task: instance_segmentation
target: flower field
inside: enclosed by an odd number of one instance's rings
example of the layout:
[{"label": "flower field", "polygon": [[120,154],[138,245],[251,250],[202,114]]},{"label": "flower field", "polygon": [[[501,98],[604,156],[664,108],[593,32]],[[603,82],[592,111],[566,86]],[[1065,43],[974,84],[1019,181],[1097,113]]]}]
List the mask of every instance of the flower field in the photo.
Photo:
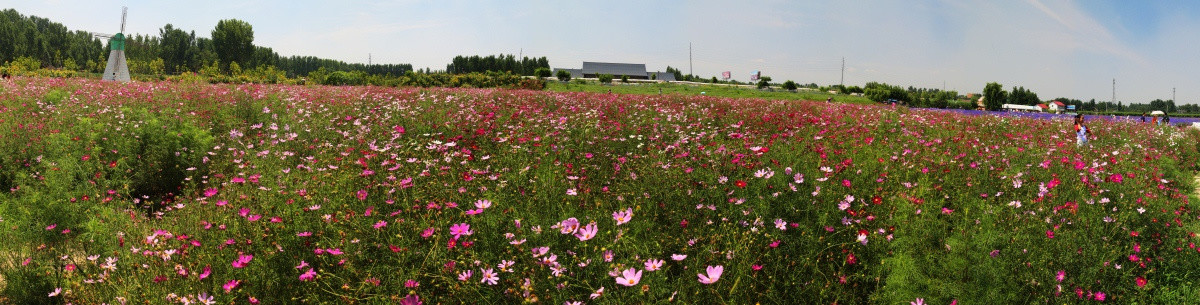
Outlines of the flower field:
[{"label": "flower field", "polygon": [[461,303],[618,304],[645,303],[884,304],[1191,303],[1200,298],[1200,250],[1196,246],[1200,217],[1192,208],[1200,132],[1107,120],[1090,121],[1094,139],[1089,146],[1076,146],[1070,120],[974,115],[870,105],[662,95],[624,95],[495,89],[443,89],[141,83],[119,84],[80,79],[17,78],[0,84],[0,201],[0,302],[99,304],[457,304]]}]

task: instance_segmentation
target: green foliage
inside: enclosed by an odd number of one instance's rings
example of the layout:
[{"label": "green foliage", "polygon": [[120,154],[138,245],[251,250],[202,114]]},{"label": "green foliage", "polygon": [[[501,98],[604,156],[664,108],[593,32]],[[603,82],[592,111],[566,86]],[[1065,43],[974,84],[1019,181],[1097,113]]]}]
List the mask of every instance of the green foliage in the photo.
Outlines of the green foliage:
[{"label": "green foliage", "polygon": [[1004,102],[1007,100],[1007,92],[1004,91],[1001,84],[993,82],[989,82],[983,90],[983,95],[985,108],[992,111],[999,110]]},{"label": "green foliage", "polygon": [[333,85],[337,86],[346,85],[360,85],[364,84],[364,74],[360,72],[355,72],[335,71],[325,77],[321,84],[326,85]]},{"label": "green foliage", "polygon": [[556,73],[556,77],[559,81],[564,82],[571,80],[571,74],[569,71],[565,70],[558,70]]},{"label": "green foliage", "polygon": [[629,81],[629,79],[627,75],[621,75],[620,78],[621,82],[624,83],[628,83]]},{"label": "green foliage", "polygon": [[885,83],[869,82],[864,87],[864,96],[872,101],[883,102],[893,99],[903,103],[911,103],[913,101],[909,94],[905,89],[898,86],[889,85]]},{"label": "green foliage", "polygon": [[600,74],[596,76],[600,82],[606,84],[611,84],[613,80],[613,75],[607,74]]},{"label": "green foliage", "polygon": [[213,46],[216,54],[220,62],[226,65],[233,63],[249,64],[253,56],[255,49],[253,44],[254,36],[252,25],[244,21],[236,19],[225,19],[219,21],[211,34]]},{"label": "green foliage", "polygon": [[758,82],[756,84],[756,88],[761,89],[763,89],[769,87],[770,85],[769,81],[765,78],[760,78]]},{"label": "green foliage", "polygon": [[790,80],[787,80],[782,84],[782,88],[786,90],[795,90],[799,87],[797,85],[794,81]]},{"label": "green foliage", "polygon": [[[1030,106],[1039,104],[1041,101],[1037,96],[1037,94],[1029,90],[1022,87],[1015,86],[1012,90],[1007,96],[1007,101],[1005,102],[1009,104],[1024,105],[1030,105]],[[1068,102],[1065,99],[1064,102]]]},{"label": "green foliage", "polygon": [[534,75],[539,78],[546,78],[551,76],[551,70],[548,68],[544,67],[540,67],[535,70]]},{"label": "green foliage", "polygon": [[513,54],[502,54],[497,56],[493,56],[481,57],[477,55],[471,56],[457,56],[452,59],[450,64],[447,65],[446,72],[456,74],[462,74],[474,72],[506,72],[524,76],[531,75],[535,75],[537,69],[542,68],[549,69],[549,65],[546,57],[536,58],[525,57],[520,59],[515,58]]}]

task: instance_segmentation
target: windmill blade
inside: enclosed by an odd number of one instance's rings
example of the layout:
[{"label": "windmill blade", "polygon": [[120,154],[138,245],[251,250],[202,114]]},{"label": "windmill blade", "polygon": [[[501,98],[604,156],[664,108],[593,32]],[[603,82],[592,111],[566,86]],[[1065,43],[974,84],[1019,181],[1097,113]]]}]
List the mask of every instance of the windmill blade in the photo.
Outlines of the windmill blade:
[{"label": "windmill blade", "polygon": [[125,28],[127,13],[127,7],[123,7],[122,12],[122,18],[120,30],[120,33],[124,33],[125,32]]},{"label": "windmill blade", "polygon": [[96,37],[108,39],[113,37],[113,35],[112,34],[108,34],[95,32],[87,32],[92,35]]}]

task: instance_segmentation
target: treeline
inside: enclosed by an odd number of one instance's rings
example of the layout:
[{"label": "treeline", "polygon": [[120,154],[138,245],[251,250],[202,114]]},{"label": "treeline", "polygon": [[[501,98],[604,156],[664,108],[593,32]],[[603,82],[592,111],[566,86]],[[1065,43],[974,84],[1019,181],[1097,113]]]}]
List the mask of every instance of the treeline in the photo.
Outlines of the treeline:
[{"label": "treeline", "polygon": [[84,31],[71,31],[61,24],[53,22],[47,19],[34,16],[25,17],[12,9],[0,10],[0,62],[7,63],[22,57],[28,57],[52,67],[60,67],[72,69],[77,69],[88,62],[107,56],[107,51],[104,44],[89,33]]},{"label": "treeline", "polygon": [[[939,89],[921,88],[917,88],[910,86],[906,88],[898,86],[875,82],[868,82],[862,89],[865,98],[878,102],[892,102],[907,105],[912,107],[933,108],[955,108],[970,109],[975,107],[970,101],[961,101],[956,91],[946,91]],[[851,92],[855,88],[849,88]]]},{"label": "treeline", "polygon": [[[247,22],[230,19],[220,21],[211,34],[212,38],[198,37],[194,31],[186,31],[167,24],[160,29],[157,36],[139,34],[126,36],[125,53],[131,72],[137,74],[171,75],[186,72],[201,72],[206,69],[216,69],[229,73],[232,63],[240,69],[250,69],[271,66],[290,77],[303,76],[322,68],[333,71],[356,71],[371,75],[402,75],[412,70],[411,64],[353,64],[340,61],[309,56],[281,56],[268,47],[253,45],[253,29]],[[103,71],[109,52],[108,41],[95,38],[91,33],[84,31],[71,31],[61,24],[36,16],[25,16],[12,9],[0,10],[0,62],[10,62],[23,57],[34,59],[44,67],[97,73]]]},{"label": "treeline", "polygon": [[446,68],[446,73],[459,74],[477,72],[481,73],[486,72],[508,72],[526,76],[533,75],[538,68],[550,69],[547,58],[545,57],[538,58],[522,57],[519,61],[513,54],[502,54],[500,55],[490,55],[486,57],[482,57],[477,55],[471,56],[455,56]]},{"label": "treeline", "polygon": [[1156,99],[1146,103],[1134,103],[1126,104],[1121,101],[1114,103],[1110,101],[1103,101],[1097,102],[1094,98],[1086,102],[1080,100],[1063,97],[1047,100],[1040,100],[1035,92],[1019,86],[1014,86],[1011,91],[1005,91],[1000,84],[993,82],[985,85],[983,96],[986,108],[990,110],[999,110],[1003,104],[1032,105],[1053,103],[1055,101],[1061,102],[1066,106],[1075,106],[1076,111],[1099,112],[1128,112],[1133,113],[1142,112],[1161,111],[1169,113],[1200,113],[1200,105],[1187,105],[1177,106],[1173,100]]}]

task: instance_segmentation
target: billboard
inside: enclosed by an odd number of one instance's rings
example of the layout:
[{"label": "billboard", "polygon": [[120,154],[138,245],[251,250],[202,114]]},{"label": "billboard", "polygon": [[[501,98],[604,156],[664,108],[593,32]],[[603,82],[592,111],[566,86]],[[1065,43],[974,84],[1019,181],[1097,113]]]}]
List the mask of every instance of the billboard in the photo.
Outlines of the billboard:
[{"label": "billboard", "polygon": [[725,71],[723,72],[722,73],[722,78],[725,80],[727,80],[731,78],[731,71]]},{"label": "billboard", "polygon": [[756,70],[751,73],[750,81],[755,81],[759,79],[761,75],[761,72],[757,70]]}]

